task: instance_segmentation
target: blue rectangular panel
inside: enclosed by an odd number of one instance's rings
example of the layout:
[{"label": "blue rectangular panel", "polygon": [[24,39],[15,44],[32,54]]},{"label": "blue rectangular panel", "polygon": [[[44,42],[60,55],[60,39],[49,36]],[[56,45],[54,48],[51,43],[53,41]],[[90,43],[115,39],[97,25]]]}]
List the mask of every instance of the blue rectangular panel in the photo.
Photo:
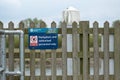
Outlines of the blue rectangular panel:
[{"label": "blue rectangular panel", "polygon": [[57,49],[58,47],[58,29],[56,28],[30,28],[28,29],[29,39],[29,49],[44,49],[42,50],[47,49]]}]

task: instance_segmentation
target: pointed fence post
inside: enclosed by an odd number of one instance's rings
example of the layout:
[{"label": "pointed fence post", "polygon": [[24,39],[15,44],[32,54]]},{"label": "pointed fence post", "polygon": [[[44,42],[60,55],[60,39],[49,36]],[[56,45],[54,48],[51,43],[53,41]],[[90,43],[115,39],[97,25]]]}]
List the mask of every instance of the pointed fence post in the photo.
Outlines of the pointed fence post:
[{"label": "pointed fence post", "polygon": [[114,50],[114,73],[115,77],[114,75],[114,80],[120,80],[120,22],[118,23],[116,23],[114,27],[115,30],[113,31],[115,31],[114,36],[114,40],[115,38],[114,43],[115,43],[114,46],[115,47]]},{"label": "pointed fence post", "polygon": [[93,25],[93,40],[94,44],[93,42],[94,54],[94,80],[99,80],[99,50],[98,46],[99,48],[98,41],[98,22],[94,22]]},{"label": "pointed fence post", "polygon": [[[35,50],[33,49],[34,50],[30,50],[30,80],[35,80]],[[30,22],[30,28],[35,28],[35,24],[32,22]]]},{"label": "pointed fence post", "polygon": [[73,22],[72,27],[72,38],[73,42],[72,40],[73,47],[72,45],[73,57],[73,80],[78,80],[78,45],[77,41],[78,43],[77,34],[77,23],[75,22]]},{"label": "pointed fence post", "polygon": [[[89,71],[88,67],[89,69],[88,64],[89,64],[88,57],[88,35],[89,31],[88,33],[89,29],[89,22],[87,21],[82,21],[83,28],[82,26],[83,30],[83,80],[89,80],[89,72],[88,69]],[[81,42],[81,44],[82,44],[82,43]]]},{"label": "pointed fence post", "polygon": [[[15,35],[11,34],[8,36],[8,40],[9,46],[8,44],[9,48],[8,46],[9,55],[8,64],[9,68],[8,66],[9,70],[8,68],[9,71],[14,71],[14,36]],[[9,30],[14,30],[14,24],[11,20],[11,22],[9,22],[8,27],[9,25]],[[14,76],[10,75],[12,76],[9,76],[9,80],[14,80]]]},{"label": "pointed fence post", "polygon": [[65,22],[62,22],[61,26],[62,28],[62,80],[67,80],[67,26]]},{"label": "pointed fence post", "polygon": [[[46,80],[46,59],[45,55],[46,51],[44,50],[40,50],[40,68],[41,76],[41,80]],[[46,27],[45,22],[41,22],[40,24],[40,28],[45,28]]]},{"label": "pointed fence post", "polygon": [[[52,50],[52,54],[51,52],[52,56],[52,80],[56,80],[56,50]],[[56,28],[56,23],[53,21],[51,24],[51,28]]]},{"label": "pointed fence post", "polygon": [[104,39],[103,37],[104,41],[104,80],[109,80],[109,23],[106,21],[104,24],[104,37],[103,35]]}]

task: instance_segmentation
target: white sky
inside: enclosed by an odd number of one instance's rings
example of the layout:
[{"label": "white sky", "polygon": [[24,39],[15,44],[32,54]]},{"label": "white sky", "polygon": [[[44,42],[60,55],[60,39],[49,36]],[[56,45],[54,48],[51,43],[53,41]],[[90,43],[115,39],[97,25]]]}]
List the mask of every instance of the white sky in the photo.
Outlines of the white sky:
[{"label": "white sky", "polygon": [[119,11],[120,5],[120,0],[0,0],[0,21],[4,22],[5,23],[9,23],[7,22],[12,21],[16,23],[17,23],[22,20],[28,18],[35,18],[35,17],[39,19],[45,20],[48,24],[49,25],[51,21],[58,21],[62,20],[62,11],[67,8],[67,7],[72,6],[76,8],[80,11],[80,20],[89,20],[91,25],[94,21],[98,21],[100,24],[100,26],[103,26],[103,24],[106,20],[110,22],[112,25],[112,22],[119,19],[120,21],[120,9]]}]

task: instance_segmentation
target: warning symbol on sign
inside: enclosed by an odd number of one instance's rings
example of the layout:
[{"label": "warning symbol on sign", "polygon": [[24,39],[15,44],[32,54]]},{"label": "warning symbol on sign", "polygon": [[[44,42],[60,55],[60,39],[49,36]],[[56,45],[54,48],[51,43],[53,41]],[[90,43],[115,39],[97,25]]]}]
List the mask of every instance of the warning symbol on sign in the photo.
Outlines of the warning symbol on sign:
[{"label": "warning symbol on sign", "polygon": [[36,36],[30,36],[30,46],[38,46],[38,37]]}]

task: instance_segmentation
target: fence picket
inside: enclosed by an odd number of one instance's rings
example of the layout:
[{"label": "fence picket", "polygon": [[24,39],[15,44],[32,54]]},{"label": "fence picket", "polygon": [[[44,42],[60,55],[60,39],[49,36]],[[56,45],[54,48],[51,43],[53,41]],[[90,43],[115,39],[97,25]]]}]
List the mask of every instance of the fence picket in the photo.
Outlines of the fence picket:
[{"label": "fence picket", "polygon": [[109,80],[109,24],[110,23],[106,22],[104,24],[104,39],[103,37],[104,41],[104,80]]},{"label": "fence picket", "polygon": [[93,24],[93,40],[94,44],[93,42],[94,54],[94,80],[99,80],[99,54],[98,41],[98,24],[99,23],[95,22]]},{"label": "fence picket", "polygon": [[[34,50],[30,50],[30,80],[35,80],[35,50],[33,49]],[[35,28],[35,24],[32,22],[30,22],[30,28]]]},{"label": "fence picket", "polygon": [[114,50],[115,54],[114,52],[114,65],[115,63],[114,68],[114,76],[115,74],[114,80],[120,80],[120,69],[119,71],[120,67],[120,61],[119,63],[120,59],[120,23],[116,23],[114,27],[115,28],[114,41],[115,41],[114,44],[115,42],[114,48],[115,46]]},{"label": "fence picket", "polygon": [[[56,80],[56,50],[52,50],[52,54],[51,52],[52,56],[52,80]],[[56,23],[53,21],[51,24],[51,28],[56,28]]]},{"label": "fence picket", "polygon": [[[41,80],[46,80],[46,60],[45,55],[46,51],[44,50],[40,50],[41,55],[40,56],[40,63],[41,61],[40,66],[41,70],[40,68],[41,76]],[[40,28],[45,28],[45,22],[41,22],[40,24]]]},{"label": "fence picket", "polygon": [[[11,33],[8,37],[8,42],[9,44],[10,42],[9,47],[8,49],[9,53],[8,65],[9,67],[8,66],[9,70],[10,71],[14,71],[14,35],[12,34]],[[9,30],[13,30],[14,28],[14,23],[13,22],[9,22],[8,26],[9,28]],[[13,76],[9,76],[9,80],[14,80],[14,76],[12,75]]]},{"label": "fence picket", "polygon": [[73,56],[73,80],[78,80],[78,45],[77,41],[78,43],[77,38],[77,23],[75,22],[73,22],[72,27],[72,40],[73,48],[72,46]]},{"label": "fence picket", "polygon": [[65,22],[64,21],[61,25],[62,29],[62,80],[67,80],[67,29],[66,28],[67,26]]},{"label": "fence picket", "polygon": [[88,80],[89,78],[88,71],[89,73],[88,69],[89,71],[88,66],[88,34],[89,22],[87,21],[83,21],[82,23],[84,27],[83,28],[83,80]]}]

